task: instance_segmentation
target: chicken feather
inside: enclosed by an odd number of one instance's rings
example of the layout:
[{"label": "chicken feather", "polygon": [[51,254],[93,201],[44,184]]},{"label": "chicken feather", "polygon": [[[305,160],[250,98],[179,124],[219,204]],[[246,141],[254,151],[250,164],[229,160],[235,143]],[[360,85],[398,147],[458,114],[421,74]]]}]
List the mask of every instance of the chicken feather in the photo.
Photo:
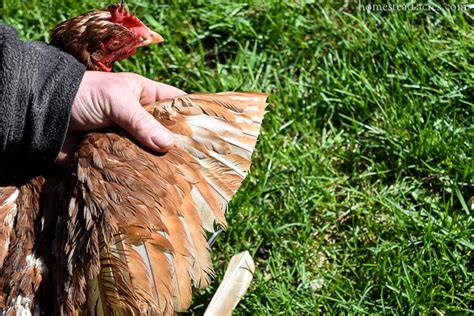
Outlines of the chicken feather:
[{"label": "chicken feather", "polygon": [[[30,300],[58,315],[171,315],[175,312],[187,310],[191,302],[192,287],[202,288],[207,286],[213,273],[205,232],[213,232],[216,224],[225,228],[225,213],[228,203],[249,171],[251,156],[266,107],[266,95],[261,93],[231,93],[193,94],[145,106],[149,112],[175,135],[177,145],[164,155],[156,155],[139,146],[125,132],[91,133],[86,135],[79,148],[70,171],[38,181],[30,191],[37,206],[25,225],[42,222],[32,240],[40,245],[33,244],[27,247],[44,257],[49,269],[36,273],[34,277],[24,272],[28,280],[35,279],[36,284],[42,283],[42,288],[52,290],[54,295],[42,295],[36,287],[28,290]],[[20,207],[21,196],[28,197],[12,187],[0,188],[0,218],[4,223],[0,238],[5,259],[3,279],[17,271],[11,263],[15,253],[10,241],[19,231],[22,218],[16,208]],[[11,306],[21,297],[10,293],[5,302]],[[45,208],[38,212],[38,205]]]}]

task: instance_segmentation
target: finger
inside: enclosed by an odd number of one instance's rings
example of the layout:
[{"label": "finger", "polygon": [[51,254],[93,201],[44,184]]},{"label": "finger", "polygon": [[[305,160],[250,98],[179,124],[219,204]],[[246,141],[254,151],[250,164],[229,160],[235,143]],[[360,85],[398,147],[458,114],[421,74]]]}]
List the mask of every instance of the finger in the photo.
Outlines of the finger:
[{"label": "finger", "polygon": [[74,157],[74,153],[81,139],[81,138],[80,134],[77,134],[72,132],[68,132],[60,152],[57,157],[55,163],[56,164],[62,167],[68,167],[71,163],[72,162]]},{"label": "finger", "polygon": [[187,94],[186,93],[180,89],[170,85],[162,83],[157,83],[155,86],[155,98],[157,101],[174,98],[183,95]]},{"label": "finger", "polygon": [[166,84],[147,79],[146,78],[145,84],[143,88],[141,97],[139,102],[144,105],[157,101],[176,98],[187,93],[173,86]]},{"label": "finger", "polygon": [[111,111],[111,119],[117,124],[123,128],[128,132],[143,145],[155,151],[162,152],[168,151],[174,144],[174,138],[170,132],[156,120],[152,115],[145,111],[137,101],[129,101],[134,103],[118,107],[116,111]]}]

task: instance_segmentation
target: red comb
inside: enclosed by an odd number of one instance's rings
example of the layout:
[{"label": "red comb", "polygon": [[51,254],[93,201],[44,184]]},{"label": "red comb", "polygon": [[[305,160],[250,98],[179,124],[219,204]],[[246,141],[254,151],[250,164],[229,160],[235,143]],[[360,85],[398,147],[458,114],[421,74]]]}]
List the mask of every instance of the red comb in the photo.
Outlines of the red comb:
[{"label": "red comb", "polygon": [[129,28],[140,27],[144,26],[144,24],[134,15],[129,13],[127,9],[125,8],[123,3],[118,5],[113,4],[108,7],[109,12],[111,13],[111,17],[109,19],[110,22],[121,24],[124,26]]}]

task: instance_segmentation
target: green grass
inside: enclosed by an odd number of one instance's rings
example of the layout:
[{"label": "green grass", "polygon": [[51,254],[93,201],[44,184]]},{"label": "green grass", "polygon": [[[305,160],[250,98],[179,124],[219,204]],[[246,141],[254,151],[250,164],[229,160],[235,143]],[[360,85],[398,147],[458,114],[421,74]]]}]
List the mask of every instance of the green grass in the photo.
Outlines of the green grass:
[{"label": "green grass", "polygon": [[[251,173],[229,208],[229,229],[213,247],[218,279],[212,287],[196,294],[191,313],[202,315],[230,257],[237,252],[248,249],[256,260],[257,270],[254,281],[235,314],[439,314],[474,313],[473,207],[467,202],[474,193],[473,129],[474,91],[474,47],[473,10],[403,10],[387,12],[366,12],[350,1],[255,1],[231,3],[224,1],[174,1],[167,4],[141,0],[130,0],[129,5],[147,24],[165,37],[167,45],[141,49],[135,57],[118,65],[119,71],[132,71],[179,87],[187,91],[259,90],[269,93],[270,108],[264,122]],[[15,26],[25,39],[49,40],[49,32],[56,23],[90,9],[106,6],[106,1],[3,0],[2,20]]]}]

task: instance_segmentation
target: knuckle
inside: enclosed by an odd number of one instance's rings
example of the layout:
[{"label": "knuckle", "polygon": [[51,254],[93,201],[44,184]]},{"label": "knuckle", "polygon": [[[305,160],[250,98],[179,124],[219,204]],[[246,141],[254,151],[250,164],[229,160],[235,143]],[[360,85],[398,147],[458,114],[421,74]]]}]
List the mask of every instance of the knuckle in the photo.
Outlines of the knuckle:
[{"label": "knuckle", "polygon": [[131,121],[131,126],[133,130],[137,135],[138,136],[144,138],[150,128],[150,118],[148,114],[149,113],[138,111],[137,111],[132,114],[130,119]]}]

